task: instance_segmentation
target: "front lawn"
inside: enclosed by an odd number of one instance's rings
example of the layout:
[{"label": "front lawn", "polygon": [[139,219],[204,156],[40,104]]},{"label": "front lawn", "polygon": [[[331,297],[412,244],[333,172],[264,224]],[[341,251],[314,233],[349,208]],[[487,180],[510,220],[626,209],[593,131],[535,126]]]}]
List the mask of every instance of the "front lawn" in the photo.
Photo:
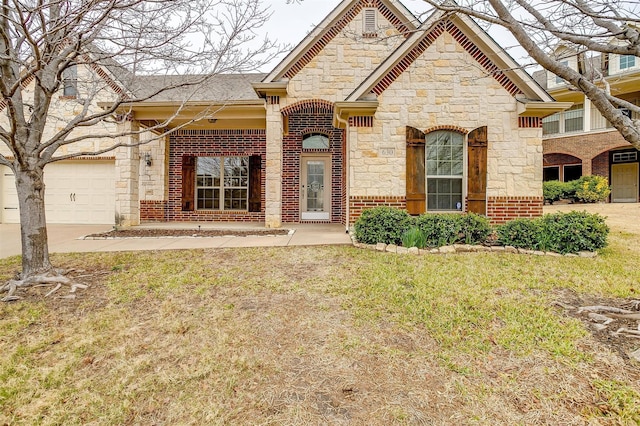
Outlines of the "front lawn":
[{"label": "front lawn", "polygon": [[[73,299],[42,299],[47,289],[34,289],[26,301],[0,305],[0,424],[242,424],[344,424],[365,425],[412,424],[489,424],[494,425],[565,424],[635,424],[640,421],[639,369],[625,354],[640,347],[640,339],[615,338],[608,331],[596,333],[584,318],[558,305],[613,304],[640,297],[640,235],[613,232],[610,237],[610,246],[593,259],[486,253],[423,256],[399,255],[342,247],[301,247],[55,255],[52,260],[92,286]],[[19,258],[0,260],[0,279],[8,279],[19,269]]]}]

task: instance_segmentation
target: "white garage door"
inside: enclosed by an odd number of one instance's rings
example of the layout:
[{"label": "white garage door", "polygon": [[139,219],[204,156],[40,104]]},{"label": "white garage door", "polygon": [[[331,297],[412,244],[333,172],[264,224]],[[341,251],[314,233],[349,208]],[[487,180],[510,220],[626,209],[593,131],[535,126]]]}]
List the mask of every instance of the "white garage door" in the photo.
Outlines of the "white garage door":
[{"label": "white garage door", "polygon": [[[45,200],[47,223],[86,224],[113,224],[115,208],[115,167],[113,161],[73,161],[67,162],[54,163],[45,167]],[[2,197],[3,212],[2,221],[6,223],[19,223],[18,204],[13,176],[8,168],[3,168]]]}]

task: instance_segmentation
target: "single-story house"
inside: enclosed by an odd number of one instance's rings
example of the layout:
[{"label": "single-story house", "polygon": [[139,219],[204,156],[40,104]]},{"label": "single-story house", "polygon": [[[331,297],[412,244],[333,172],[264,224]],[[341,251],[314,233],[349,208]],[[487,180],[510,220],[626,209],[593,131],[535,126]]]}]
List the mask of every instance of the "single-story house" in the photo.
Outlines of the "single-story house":
[{"label": "single-story house", "polygon": [[[128,120],[121,127],[140,130],[178,114],[170,126],[181,128],[158,140],[96,157],[84,157],[46,167],[48,198],[55,211],[48,221],[134,224],[153,221],[259,221],[270,227],[299,222],[353,224],[364,209],[384,205],[408,210],[412,214],[431,212],[475,212],[487,215],[495,224],[517,217],[534,217],[542,214],[542,118],[567,107],[554,101],[483,29],[467,16],[437,12],[421,23],[399,0],[344,0],[268,74],[217,75],[187,98],[178,89],[126,107]],[[7,172],[2,175],[0,202],[3,222],[17,221],[11,175]],[[146,77],[144,86],[151,89],[168,77]],[[124,142],[134,144],[139,140],[136,134]]]}]

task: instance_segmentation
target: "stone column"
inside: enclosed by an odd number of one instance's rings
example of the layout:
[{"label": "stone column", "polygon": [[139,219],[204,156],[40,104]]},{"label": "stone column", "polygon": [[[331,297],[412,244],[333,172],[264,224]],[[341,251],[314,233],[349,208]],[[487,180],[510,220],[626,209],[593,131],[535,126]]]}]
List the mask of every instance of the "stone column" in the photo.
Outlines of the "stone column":
[{"label": "stone column", "polygon": [[265,226],[269,228],[278,228],[282,226],[282,192],[283,130],[282,115],[280,111],[280,105],[276,102],[267,104],[266,125],[266,182],[265,195],[266,199],[265,214]]},{"label": "stone column", "polygon": [[124,135],[119,137],[117,142],[129,145],[129,146],[117,148],[115,152],[116,160],[115,168],[116,178],[116,224],[123,226],[132,226],[140,224],[139,180],[140,167],[139,144],[139,135],[130,132],[137,132],[139,128],[138,122],[129,119],[118,123],[117,132]]}]

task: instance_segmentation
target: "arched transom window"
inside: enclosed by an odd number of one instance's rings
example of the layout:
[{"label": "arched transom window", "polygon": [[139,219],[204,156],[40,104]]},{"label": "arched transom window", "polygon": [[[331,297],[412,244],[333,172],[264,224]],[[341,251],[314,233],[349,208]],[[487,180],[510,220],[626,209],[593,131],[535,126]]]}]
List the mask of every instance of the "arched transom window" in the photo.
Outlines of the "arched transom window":
[{"label": "arched transom window", "polygon": [[311,133],[313,134],[308,134],[303,137],[302,146],[303,149],[329,149],[329,139],[326,135],[318,133]]}]

